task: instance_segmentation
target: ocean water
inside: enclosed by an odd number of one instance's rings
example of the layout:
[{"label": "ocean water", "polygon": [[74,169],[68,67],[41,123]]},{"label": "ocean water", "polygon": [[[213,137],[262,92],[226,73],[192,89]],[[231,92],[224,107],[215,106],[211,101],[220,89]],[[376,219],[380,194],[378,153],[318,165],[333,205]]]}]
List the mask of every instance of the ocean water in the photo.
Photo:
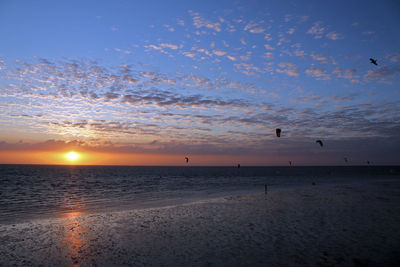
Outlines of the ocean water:
[{"label": "ocean water", "polygon": [[140,167],[118,166],[60,166],[38,165],[0,165],[0,223],[14,223],[43,218],[68,216],[68,214],[86,214],[91,213],[168,205],[235,193],[254,191],[263,193],[265,183],[271,188],[287,186],[308,185],[312,183],[326,183],[351,179],[364,179],[394,177],[400,177],[400,166],[353,166],[331,167],[215,167]]}]

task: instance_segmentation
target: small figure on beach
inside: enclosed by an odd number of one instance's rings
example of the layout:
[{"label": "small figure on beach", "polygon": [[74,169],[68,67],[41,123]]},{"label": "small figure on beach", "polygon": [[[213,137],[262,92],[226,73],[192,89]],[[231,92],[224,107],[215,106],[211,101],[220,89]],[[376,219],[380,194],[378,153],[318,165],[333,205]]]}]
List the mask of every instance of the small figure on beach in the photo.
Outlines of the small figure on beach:
[{"label": "small figure on beach", "polygon": [[320,144],[321,147],[323,147],[323,142],[320,140],[316,140],[316,143]]},{"label": "small figure on beach", "polygon": [[239,163],[237,166],[239,169],[241,167]]},{"label": "small figure on beach", "polygon": [[268,191],[267,185],[266,183],[265,186],[265,195],[267,195],[267,189]]},{"label": "small figure on beach", "polygon": [[289,165],[291,166],[292,165],[292,161],[289,161]]},{"label": "small figure on beach", "polygon": [[277,128],[276,131],[276,136],[279,137],[280,137],[281,133],[281,129],[279,128]]},{"label": "small figure on beach", "polygon": [[375,65],[378,65],[377,62],[378,61],[372,58],[370,58],[371,63]]},{"label": "small figure on beach", "polygon": [[190,162],[189,161],[189,158],[187,157],[185,157],[186,163]]},{"label": "small figure on beach", "polygon": [[344,157],[344,161],[347,163],[348,162],[348,158],[346,157]]}]

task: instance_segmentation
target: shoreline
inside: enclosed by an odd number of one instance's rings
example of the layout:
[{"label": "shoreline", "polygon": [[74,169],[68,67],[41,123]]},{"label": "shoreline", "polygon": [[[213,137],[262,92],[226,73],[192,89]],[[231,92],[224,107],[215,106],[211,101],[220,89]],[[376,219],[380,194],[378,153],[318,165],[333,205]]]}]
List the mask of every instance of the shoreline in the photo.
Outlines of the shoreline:
[{"label": "shoreline", "polygon": [[270,190],[265,197],[264,192],[205,199],[177,205],[83,215],[78,213],[71,217],[46,219],[11,225],[0,225],[0,265],[96,265],[100,266],[121,265],[194,265],[198,266],[211,265],[269,265],[273,266],[292,265],[312,266],[325,265],[357,266],[362,265],[383,265],[390,266],[399,261],[400,245],[400,179],[393,178],[381,180],[367,180],[363,182],[312,185],[300,187],[289,187]]},{"label": "shoreline", "polygon": [[[226,191],[202,192],[194,191],[195,196],[189,194],[189,191],[184,192],[185,195],[178,197],[178,196],[154,200],[146,199],[142,202],[138,201],[133,203],[121,203],[116,207],[111,207],[100,210],[83,209],[60,212],[55,214],[51,213],[44,215],[41,213],[35,216],[23,218],[12,219],[0,221],[0,225],[14,225],[40,221],[44,221],[61,219],[75,214],[79,211],[80,216],[85,216],[132,211],[139,210],[153,209],[178,206],[183,205],[200,203],[224,198],[232,196],[241,196],[257,194],[264,194],[264,185],[253,186],[255,185],[247,187],[246,189],[240,189],[232,187],[228,187]],[[390,181],[400,179],[400,177],[394,176],[369,177],[361,179],[360,178],[334,177],[324,180],[320,180],[320,178],[310,176],[307,180],[295,183],[268,184],[268,192],[279,190],[302,188],[313,186],[313,180],[317,181],[316,186],[330,186],[340,184],[344,184],[361,183],[375,181]]]}]

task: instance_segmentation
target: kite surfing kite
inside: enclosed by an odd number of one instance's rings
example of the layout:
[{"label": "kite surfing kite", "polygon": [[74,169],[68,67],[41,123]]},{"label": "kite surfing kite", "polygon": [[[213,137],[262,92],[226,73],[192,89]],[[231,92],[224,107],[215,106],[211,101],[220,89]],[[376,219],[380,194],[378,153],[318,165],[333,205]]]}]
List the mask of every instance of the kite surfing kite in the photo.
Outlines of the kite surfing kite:
[{"label": "kite surfing kite", "polygon": [[279,129],[278,127],[276,130],[276,136],[279,137],[280,137],[281,131],[280,127]]},{"label": "kite surfing kite", "polygon": [[316,143],[320,144],[321,147],[323,147],[323,142],[320,140],[316,140]]}]

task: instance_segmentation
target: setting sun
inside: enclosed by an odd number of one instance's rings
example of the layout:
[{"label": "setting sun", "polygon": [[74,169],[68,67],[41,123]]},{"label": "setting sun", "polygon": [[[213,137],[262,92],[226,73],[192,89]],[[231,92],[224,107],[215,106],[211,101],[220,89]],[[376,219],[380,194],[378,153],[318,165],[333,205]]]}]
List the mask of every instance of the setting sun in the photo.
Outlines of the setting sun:
[{"label": "setting sun", "polygon": [[79,155],[75,152],[71,151],[73,152],[70,152],[66,154],[66,158],[71,161],[74,161],[78,159],[79,157]]}]

